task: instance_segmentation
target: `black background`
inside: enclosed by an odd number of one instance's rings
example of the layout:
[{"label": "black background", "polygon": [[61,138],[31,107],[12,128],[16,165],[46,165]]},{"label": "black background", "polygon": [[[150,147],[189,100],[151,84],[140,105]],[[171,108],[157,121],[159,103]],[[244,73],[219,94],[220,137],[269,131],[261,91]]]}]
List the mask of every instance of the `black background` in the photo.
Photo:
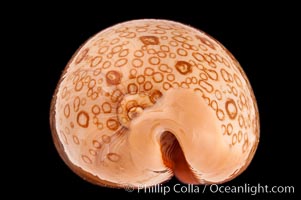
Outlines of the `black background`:
[{"label": "black background", "polygon": [[[17,166],[23,166],[16,174],[21,175],[14,179],[13,187],[25,189],[23,194],[30,197],[37,196],[41,197],[48,196],[60,198],[60,196],[95,198],[116,198],[121,195],[124,199],[141,199],[145,198],[168,199],[263,199],[295,199],[299,190],[297,184],[299,152],[297,135],[301,132],[296,128],[300,119],[297,94],[301,91],[296,88],[298,80],[296,71],[299,67],[297,63],[300,58],[294,56],[298,38],[295,33],[296,16],[292,6],[276,5],[235,5],[230,9],[218,4],[209,6],[191,4],[187,5],[182,2],[176,7],[170,5],[166,7],[156,2],[142,2],[135,4],[119,5],[119,8],[124,8],[122,12],[117,11],[118,3],[108,6],[83,3],[77,9],[60,5],[39,5],[31,10],[23,10],[16,28],[23,33],[18,35],[18,40],[25,42],[23,52],[28,55],[26,60],[28,64],[19,66],[26,79],[29,100],[27,106],[27,113],[34,113],[34,117],[25,117],[31,123],[25,123],[20,134],[24,148],[19,149],[19,153],[27,158],[26,162],[19,162]],[[244,173],[232,181],[225,184],[230,186],[247,184],[254,185],[258,184],[271,186],[278,185],[282,186],[291,185],[295,187],[295,194],[258,194],[254,196],[247,194],[213,194],[208,191],[204,194],[176,194],[172,192],[165,196],[161,194],[138,194],[134,192],[130,193],[120,189],[112,189],[96,186],[83,180],[73,173],[63,162],[56,151],[52,141],[49,125],[49,114],[50,102],[61,73],[67,63],[78,47],[90,37],[103,29],[123,21],[141,18],[157,18],[173,20],[187,24],[206,32],[215,38],[230,50],[241,64],[251,83],[259,106],[261,129],[259,147],[251,164]],[[164,185],[172,186],[178,181],[173,179]]]}]

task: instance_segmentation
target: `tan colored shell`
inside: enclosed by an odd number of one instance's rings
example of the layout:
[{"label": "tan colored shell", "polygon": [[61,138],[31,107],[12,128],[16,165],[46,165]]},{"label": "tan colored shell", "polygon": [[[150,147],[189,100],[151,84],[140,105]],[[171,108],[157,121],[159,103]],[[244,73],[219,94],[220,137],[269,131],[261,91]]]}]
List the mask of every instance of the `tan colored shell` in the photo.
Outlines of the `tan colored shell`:
[{"label": "tan colored shell", "polygon": [[204,33],[188,26],[175,22],[164,20],[135,20],[115,25],[98,33],[87,41],[75,54],[66,67],[53,99],[50,118],[54,141],[61,156],[71,169],[81,176],[96,184],[117,187],[131,186],[138,187],[142,185],[149,186],[168,180],[175,174],[182,182],[199,184],[224,182],[233,179],[247,167],[255,152],[259,139],[259,119],[256,101],[249,82],[238,62],[221,44]]}]

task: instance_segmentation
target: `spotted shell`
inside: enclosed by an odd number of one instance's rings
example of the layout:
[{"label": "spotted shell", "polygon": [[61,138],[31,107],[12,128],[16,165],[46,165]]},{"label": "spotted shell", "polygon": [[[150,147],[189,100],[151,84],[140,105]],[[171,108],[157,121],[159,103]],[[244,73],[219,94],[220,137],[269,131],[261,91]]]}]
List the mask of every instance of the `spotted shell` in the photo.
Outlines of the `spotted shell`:
[{"label": "spotted shell", "polygon": [[124,22],[103,30],[91,38],[77,51],[68,64],[61,78],[53,98],[50,116],[53,139],[59,153],[68,166],[80,176],[92,182],[103,186],[124,187],[130,185],[134,187],[151,186],[166,181],[174,175],[182,182],[200,184],[225,182],[238,176],[251,162],[259,140],[259,119],[256,101],[249,82],[240,65],[229,51],[217,41],[203,32],[177,22],[162,20],[145,19]]}]

